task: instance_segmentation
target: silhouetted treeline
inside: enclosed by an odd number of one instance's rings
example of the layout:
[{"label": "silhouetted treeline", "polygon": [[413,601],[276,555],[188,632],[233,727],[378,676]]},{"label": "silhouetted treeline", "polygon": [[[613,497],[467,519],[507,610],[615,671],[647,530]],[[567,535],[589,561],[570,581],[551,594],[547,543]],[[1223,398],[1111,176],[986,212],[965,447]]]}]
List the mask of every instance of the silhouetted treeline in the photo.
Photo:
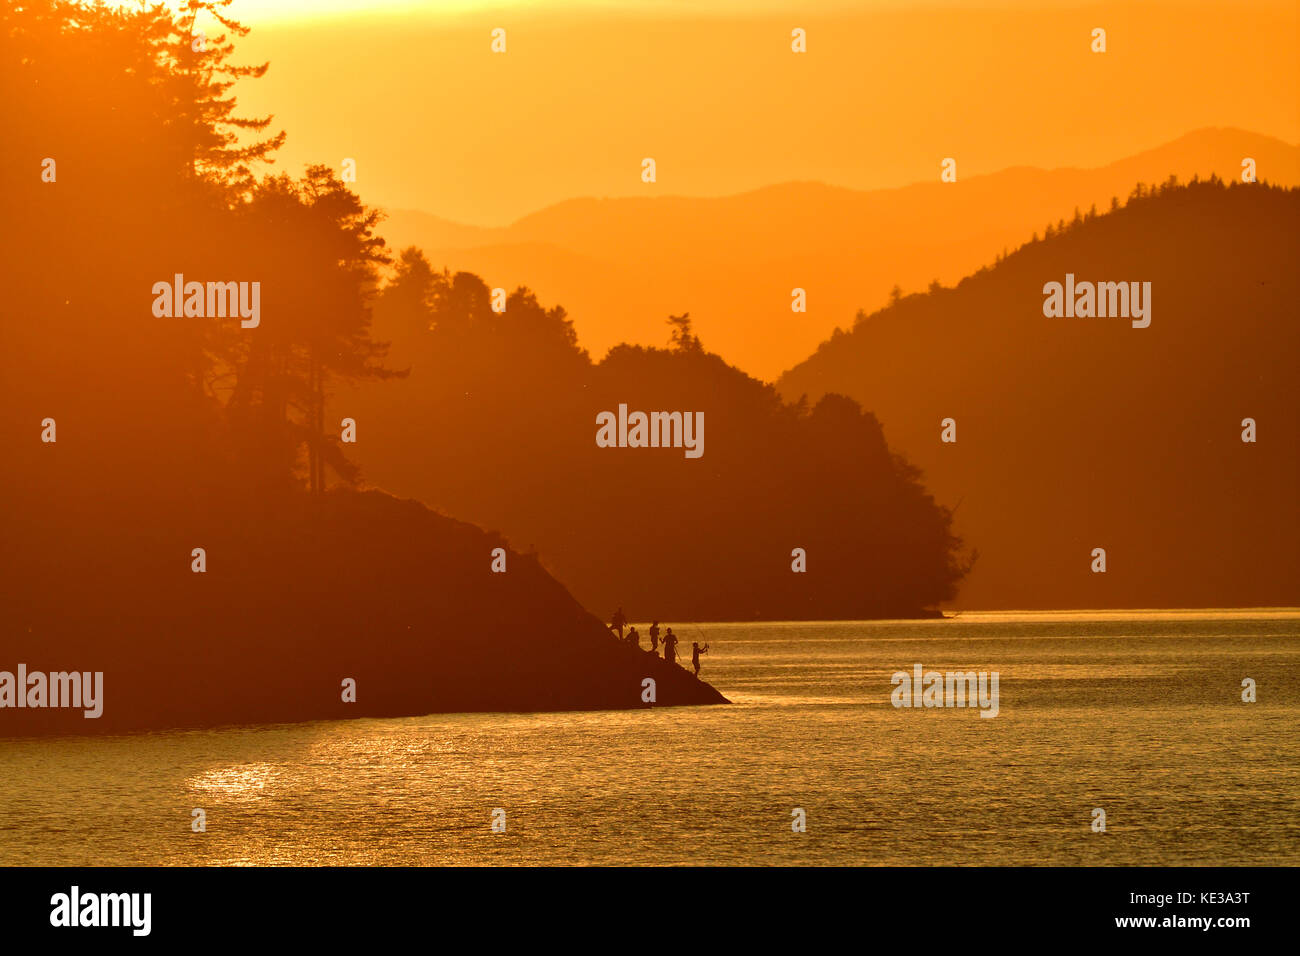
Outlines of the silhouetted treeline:
[{"label": "silhouetted treeline", "polygon": [[[980,561],[961,590],[967,606],[1021,608],[1295,605],[1300,599],[1300,430],[1295,413],[1300,406],[1300,325],[1297,321],[1300,190],[1214,179],[1139,187],[1103,214],[1082,213],[952,287],[902,297],[827,342],[778,381],[784,396],[846,393],[877,411],[888,425],[891,442],[918,464],[942,501],[961,501],[956,528],[980,547]],[[1079,282],[1151,282],[1150,326],[1135,329],[1128,318],[1046,317],[1044,284],[1063,281],[1068,272]],[[949,416],[956,421],[956,443],[940,443],[940,422]],[[1092,572],[1092,549],[1107,550],[1107,573]],[[1256,422],[1256,442],[1242,442],[1246,418]]]},{"label": "silhouetted treeline", "polygon": [[[814,405],[782,402],[773,388],[747,376],[704,348],[685,315],[673,317],[663,332],[670,348],[616,347],[597,364],[581,349],[562,308],[544,308],[526,288],[509,295],[503,312],[493,311],[490,288],[477,275],[436,272],[417,250],[408,249],[376,305],[376,327],[392,344],[392,361],[411,370],[408,380],[338,396],[333,417],[355,417],[365,430],[358,447],[370,481],[506,534],[516,545],[531,546],[588,607],[612,609],[621,603],[635,619],[844,618],[917,614],[953,596],[967,561],[949,527],[950,515],[924,490],[916,470],[890,451],[878,421],[849,399],[829,395]],[[596,443],[598,413],[617,412],[621,403],[631,411],[704,413],[703,456],[689,459],[682,448],[601,448]],[[796,547],[806,554],[806,572],[794,571]]]},{"label": "silhouetted treeline", "polygon": [[[104,671],[104,717],[86,721],[78,710],[3,709],[0,733],[90,732],[176,725],[438,711],[639,707],[644,677],[656,677],[659,704],[716,702],[721,695],[681,670],[621,646],[532,560],[509,553],[509,574],[490,573],[491,554],[504,540],[410,503],[345,489],[358,474],[343,452],[339,424],[325,418],[326,395],[342,381],[397,377],[370,331],[370,301],[387,254],[374,229],[378,218],[323,165],[295,178],[259,170],[281,141],[267,118],[241,119],[229,83],[263,68],[231,66],[234,22],[212,35],[225,3],[202,3],[175,19],[165,10],[38,2],[0,6],[0,96],[6,119],[0,142],[0,220],[5,227],[0,318],[0,671]],[[160,315],[154,285],[183,281],[260,284],[259,322],[245,328],[240,316]],[[356,704],[342,701],[342,679],[357,680]],[[197,44],[191,18],[202,14],[208,37]]]},{"label": "silhouetted treeline", "polygon": [[[303,176],[254,176],[253,166],[269,158],[284,136],[270,133],[270,119],[240,117],[229,88],[233,80],[265,69],[232,65],[232,39],[244,31],[235,23],[200,45],[191,37],[192,12],[174,19],[163,7],[121,9],[41,2],[3,9],[0,95],[6,104],[6,133],[0,140],[5,236],[4,345],[0,368],[4,442],[19,456],[10,474],[39,474],[42,485],[93,475],[99,492],[161,502],[208,488],[274,494],[302,486],[324,487],[327,465],[344,481],[356,475],[339,450],[339,430],[321,421],[324,395],[338,379],[386,376],[382,346],[369,335],[369,295],[387,255],[373,228],[378,218],[324,166],[310,167]],[[179,274],[188,282],[260,282],[260,327],[242,329],[239,318],[155,316],[153,286]],[[59,425],[58,469],[41,472],[55,458],[29,438],[47,416]],[[200,10],[208,33],[221,5],[204,4]]]}]

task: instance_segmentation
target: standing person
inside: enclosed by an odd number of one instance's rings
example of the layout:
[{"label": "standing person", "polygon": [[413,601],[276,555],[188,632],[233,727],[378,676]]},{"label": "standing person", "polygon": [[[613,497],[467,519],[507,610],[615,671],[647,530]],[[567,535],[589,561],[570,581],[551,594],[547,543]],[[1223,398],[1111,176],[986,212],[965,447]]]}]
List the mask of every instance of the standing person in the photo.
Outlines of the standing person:
[{"label": "standing person", "polygon": [[616,630],[620,641],[624,637],[623,632],[623,628],[627,621],[621,606],[620,606],[611,620],[611,630]]},{"label": "standing person", "polygon": [[676,663],[676,647],[678,639],[670,626],[664,638],[664,650],[663,654],[665,661]]},{"label": "standing person", "polygon": [[635,626],[630,628],[627,639],[628,643],[639,650],[640,648],[640,636]]},{"label": "standing person", "polygon": [[658,651],[660,629],[657,621],[654,621],[649,631],[651,645],[650,652],[657,655]]},{"label": "standing person", "polygon": [[700,670],[700,655],[708,652],[710,646],[706,643],[702,648],[698,642],[693,642],[692,657],[692,662],[695,677],[698,678]]}]

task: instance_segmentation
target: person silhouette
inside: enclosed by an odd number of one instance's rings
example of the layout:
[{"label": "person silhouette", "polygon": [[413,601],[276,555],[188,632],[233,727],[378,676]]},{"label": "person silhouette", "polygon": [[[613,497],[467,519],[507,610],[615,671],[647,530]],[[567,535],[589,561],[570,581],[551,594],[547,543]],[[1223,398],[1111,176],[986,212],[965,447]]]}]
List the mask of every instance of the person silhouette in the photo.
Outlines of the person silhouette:
[{"label": "person silhouette", "polygon": [[616,630],[620,641],[624,637],[623,632],[623,628],[627,621],[621,606],[620,606],[611,620],[611,630]]},{"label": "person silhouette", "polygon": [[692,663],[694,670],[694,674],[698,679],[700,668],[700,655],[708,652],[710,646],[706,643],[703,647],[697,642],[693,642],[692,655]]},{"label": "person silhouette", "polygon": [[676,663],[677,654],[676,647],[678,640],[671,627],[669,627],[664,638],[663,643],[664,650],[663,655],[665,661],[670,661]]},{"label": "person silhouette", "polygon": [[658,621],[654,621],[649,631],[651,643],[651,653],[657,653],[658,649],[660,630]]},{"label": "person silhouette", "polygon": [[628,643],[635,648],[640,649],[640,636],[635,626],[630,628],[627,638]]}]

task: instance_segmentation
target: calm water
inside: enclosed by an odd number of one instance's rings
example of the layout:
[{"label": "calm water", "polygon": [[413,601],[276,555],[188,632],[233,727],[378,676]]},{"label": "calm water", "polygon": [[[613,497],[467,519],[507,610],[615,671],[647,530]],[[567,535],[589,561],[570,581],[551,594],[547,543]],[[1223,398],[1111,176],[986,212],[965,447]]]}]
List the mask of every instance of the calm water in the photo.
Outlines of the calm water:
[{"label": "calm water", "polygon": [[[713,643],[703,674],[735,702],[732,706],[575,714],[455,715],[0,743],[0,864],[1043,864],[1299,864],[1300,851],[1300,612],[967,614],[949,621],[678,626],[681,636]],[[890,674],[920,662],[928,668],[1000,671],[1001,714],[985,720],[974,710],[895,709],[889,704]],[[493,807],[506,809],[507,832],[494,835],[488,821]],[[191,808],[207,810],[207,833],[190,832]],[[1258,703],[1241,702],[1242,678],[1258,681]],[[1105,808],[1108,833],[1090,832],[1092,808]],[[807,811],[807,833],[790,831],[795,806]]]}]

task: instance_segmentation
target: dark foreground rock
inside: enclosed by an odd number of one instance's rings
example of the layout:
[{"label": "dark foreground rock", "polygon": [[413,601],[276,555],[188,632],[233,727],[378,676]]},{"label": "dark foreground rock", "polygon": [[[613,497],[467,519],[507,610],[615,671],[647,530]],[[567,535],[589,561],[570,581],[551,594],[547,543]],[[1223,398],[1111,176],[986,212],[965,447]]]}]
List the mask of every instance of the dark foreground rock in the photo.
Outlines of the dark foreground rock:
[{"label": "dark foreground rock", "polygon": [[[256,515],[209,512],[187,529],[166,524],[89,543],[84,525],[67,531],[78,545],[61,548],[50,542],[26,572],[15,565],[5,591],[12,611],[0,625],[0,671],[104,672],[103,715],[87,720],[80,709],[0,708],[0,735],[79,734],[195,726],[472,711],[538,711],[643,708],[644,680],[654,680],[655,706],[727,703],[723,695],[682,668],[621,644],[532,558],[512,552],[498,536],[379,492],[337,492],[318,497],[296,496]],[[491,573],[492,550],[507,547],[507,572]],[[206,573],[191,571],[193,547],[206,549]],[[355,703],[342,700],[346,679],[356,681]],[[65,554],[67,567],[47,566]]]}]

